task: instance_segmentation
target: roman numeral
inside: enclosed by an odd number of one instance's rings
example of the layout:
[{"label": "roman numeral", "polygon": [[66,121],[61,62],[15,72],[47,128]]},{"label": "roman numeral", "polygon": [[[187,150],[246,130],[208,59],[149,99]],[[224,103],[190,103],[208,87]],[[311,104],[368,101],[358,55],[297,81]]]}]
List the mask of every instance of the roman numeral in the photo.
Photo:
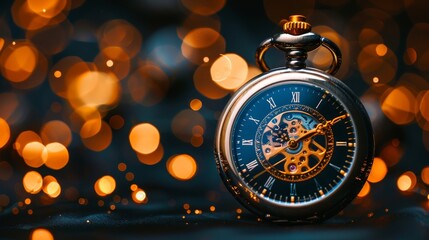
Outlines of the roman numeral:
[{"label": "roman numeral", "polygon": [[276,179],[271,176],[269,176],[269,177],[266,182],[265,181],[264,187],[270,190],[271,190],[272,187]]},{"label": "roman numeral", "polygon": [[251,171],[258,166],[258,164],[257,160],[254,160],[246,164],[246,166],[249,171]]},{"label": "roman numeral", "polygon": [[266,100],[269,104],[271,110],[272,109],[276,107],[276,103],[274,101],[272,97],[271,97]]},{"label": "roman numeral", "polygon": [[253,139],[247,140],[244,139],[242,140],[242,144],[243,146],[247,145],[248,146],[252,146],[253,144]]},{"label": "roman numeral", "polygon": [[292,92],[292,97],[291,102],[294,103],[299,103],[300,101],[300,92]]},{"label": "roman numeral", "polygon": [[296,184],[294,183],[290,183],[290,195],[292,196],[296,196],[297,195],[296,188]]},{"label": "roman numeral", "polygon": [[340,146],[343,147],[347,146],[347,142],[343,141],[338,141],[334,144],[336,144],[336,146]]},{"label": "roman numeral", "polygon": [[251,116],[250,115],[249,120],[253,121],[257,126],[259,124],[260,120],[256,119]]}]

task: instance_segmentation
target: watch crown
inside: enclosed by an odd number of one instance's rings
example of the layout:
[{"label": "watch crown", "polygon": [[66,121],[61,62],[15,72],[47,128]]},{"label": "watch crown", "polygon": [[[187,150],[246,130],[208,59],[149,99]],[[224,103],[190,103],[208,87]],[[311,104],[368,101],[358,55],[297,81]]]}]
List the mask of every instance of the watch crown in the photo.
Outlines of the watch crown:
[{"label": "watch crown", "polygon": [[283,28],[284,32],[293,35],[300,35],[311,31],[311,26],[310,24],[306,22],[306,17],[302,15],[292,15],[289,17],[289,21],[286,21],[283,26]]}]

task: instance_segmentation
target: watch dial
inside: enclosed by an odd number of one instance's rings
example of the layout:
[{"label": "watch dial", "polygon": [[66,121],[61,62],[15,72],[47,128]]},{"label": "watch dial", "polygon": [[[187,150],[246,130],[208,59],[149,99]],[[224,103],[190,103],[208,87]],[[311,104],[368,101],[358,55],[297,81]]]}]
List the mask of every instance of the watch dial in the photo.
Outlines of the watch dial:
[{"label": "watch dial", "polygon": [[253,192],[271,201],[286,204],[303,204],[313,202],[333,192],[340,186],[351,167],[355,154],[356,141],[354,125],[347,110],[339,100],[334,95],[318,86],[313,84],[296,81],[291,81],[286,83],[263,89],[246,102],[242,109],[235,118],[231,135],[232,159],[239,175]]}]

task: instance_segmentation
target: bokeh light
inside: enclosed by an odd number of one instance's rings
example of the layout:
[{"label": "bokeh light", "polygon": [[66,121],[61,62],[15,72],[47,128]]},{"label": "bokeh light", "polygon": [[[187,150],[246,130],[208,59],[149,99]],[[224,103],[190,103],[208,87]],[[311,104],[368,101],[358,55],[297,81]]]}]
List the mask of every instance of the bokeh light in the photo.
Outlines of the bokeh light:
[{"label": "bokeh light", "polygon": [[120,80],[125,78],[129,74],[130,68],[130,58],[126,52],[120,47],[116,46],[111,46],[103,49],[95,58],[94,62],[97,66],[97,70],[104,72],[111,72]]},{"label": "bokeh light", "polygon": [[425,166],[427,167],[422,168],[421,173],[421,177],[422,181],[426,184],[429,185],[429,166]]},{"label": "bokeh light", "polygon": [[[91,116],[91,118],[85,121],[80,129],[79,133],[82,138],[89,138],[94,137],[98,132],[99,134],[102,124],[102,120],[100,115],[98,114],[94,114],[96,115]],[[98,111],[95,111],[95,113],[98,113]]]},{"label": "bokeh light", "polygon": [[383,159],[376,157],[374,160],[371,171],[368,177],[368,181],[372,183],[376,183],[381,181],[382,180],[383,180],[387,173],[387,167]]},{"label": "bokeh light", "polygon": [[[349,41],[334,29],[328,26],[324,25],[312,26],[312,31],[320,35],[329,39],[335,43],[341,50],[342,54],[342,61],[341,66],[335,76],[340,79],[347,79],[347,76],[350,69],[350,52]],[[308,53],[308,58],[309,66],[318,68],[323,70],[328,69],[333,61],[332,53],[323,47],[320,47]]]},{"label": "bokeh light", "polygon": [[366,196],[370,193],[371,187],[368,181],[367,180],[358,194],[357,196],[360,198],[362,198]]},{"label": "bokeh light", "polygon": [[46,166],[52,169],[57,170],[61,169],[66,166],[69,160],[69,154],[67,148],[62,144],[57,142],[53,142],[46,145],[47,155],[45,163]]},{"label": "bokeh light", "polygon": [[42,189],[45,194],[52,198],[57,198],[61,193],[61,187],[56,178],[50,175],[48,175],[43,178],[43,187]]},{"label": "bokeh light", "polygon": [[35,13],[40,15],[46,18],[50,18],[54,17],[60,13],[69,5],[69,1],[55,0],[42,1],[34,0],[27,0],[27,2],[29,9]]},{"label": "bokeh light", "polygon": [[113,193],[116,188],[116,183],[115,179],[111,176],[109,175],[107,175],[100,178],[96,181],[94,185],[94,189],[97,194],[98,195],[103,197],[109,195]]},{"label": "bokeh light", "polygon": [[10,138],[10,128],[8,123],[2,118],[0,118],[0,148],[4,147],[8,142]]},{"label": "bokeh light", "polygon": [[25,108],[25,104],[21,101],[20,97],[17,93],[11,92],[2,92],[4,93],[0,93],[0,118],[3,118],[10,125],[17,123],[21,121],[25,114],[25,111],[23,111],[23,108]]},{"label": "bokeh light", "polygon": [[425,119],[425,120],[429,122],[429,90],[427,90],[423,92],[422,96],[420,101],[419,108],[421,114]]},{"label": "bokeh light", "polygon": [[58,120],[51,120],[53,121],[46,122],[43,126],[40,132],[40,136],[44,144],[52,143],[53,142],[58,142],[64,145],[65,146],[69,146],[72,140],[72,134],[70,129],[67,124],[62,121]]},{"label": "bokeh light", "polygon": [[171,176],[179,180],[188,180],[192,178],[195,174],[197,170],[197,165],[195,159],[191,156],[187,154],[181,154],[173,156],[167,161],[167,169]]},{"label": "bokeh light", "polygon": [[206,97],[210,99],[220,99],[226,96],[229,92],[229,91],[225,89],[214,83],[211,79],[210,68],[211,70],[211,65],[207,63],[201,65],[195,70],[193,78],[194,86],[197,90],[199,92]]},{"label": "bokeh light", "polygon": [[202,105],[202,101],[198,99],[193,99],[189,102],[191,103],[189,104],[191,109],[195,111],[197,111],[201,109],[203,104]]},{"label": "bokeh light", "polygon": [[[108,1],[101,4],[83,0],[16,0],[4,2],[4,13],[0,22],[0,74],[2,78],[0,100],[0,214],[18,218],[4,223],[9,226],[24,219],[24,227],[33,218],[46,215],[46,210],[65,214],[69,209],[57,209],[68,201],[109,214],[131,205],[148,203],[148,193],[154,192],[153,204],[164,205],[165,189],[171,189],[174,196],[167,200],[169,208],[182,205],[176,195],[205,188],[201,197],[209,201],[208,205],[191,209],[189,203],[182,204],[187,214],[209,214],[217,209],[223,193],[218,187],[219,179],[209,176],[217,173],[206,160],[212,148],[216,123],[229,97],[248,81],[263,72],[255,65],[254,52],[262,40],[279,33],[286,17],[292,14],[304,14],[312,27],[312,31],[335,42],[342,51],[342,64],[335,76],[349,86],[361,99],[370,116],[376,141],[375,158],[371,171],[356,201],[365,216],[369,217],[393,206],[380,203],[393,195],[402,194],[393,204],[399,207],[410,201],[428,209],[429,165],[425,158],[429,149],[429,19],[425,0],[406,0],[393,2],[386,0],[351,1],[347,0],[302,0],[292,4],[288,1],[264,0],[257,3],[219,0],[141,1],[125,4]],[[308,53],[306,66],[326,70],[332,62],[332,55],[326,48],[320,47]],[[271,47],[268,59],[270,66],[284,66],[284,54]],[[29,228],[30,239],[54,239],[49,230]],[[233,206],[232,211],[239,220],[243,210]],[[350,217],[350,209],[340,213]],[[94,218],[83,221],[90,226]],[[182,217],[188,225],[188,215]],[[387,207],[379,212],[378,206]]]},{"label": "bokeh light", "polygon": [[138,152],[136,153],[139,161],[144,164],[149,165],[154,165],[160,162],[162,159],[164,155],[164,149],[162,145],[163,144],[159,144],[156,150],[148,154],[142,154]]},{"label": "bokeh light", "polygon": [[226,0],[208,0],[204,1],[194,0],[181,0],[183,5],[188,9],[193,12],[200,15],[210,15],[214,14],[222,9],[225,4]]},{"label": "bokeh light", "polygon": [[[29,42],[25,41],[20,41],[18,42],[14,42],[4,49],[1,55],[0,60],[0,68],[3,76],[8,80],[12,82],[17,83],[23,82],[27,80],[32,76],[36,69],[38,64],[39,53],[37,49]],[[37,85],[42,82],[38,80]]]},{"label": "bokeh light", "polygon": [[413,172],[409,171],[408,171],[404,173],[397,179],[397,186],[400,191],[408,191],[412,190],[415,186],[417,182],[417,178],[415,174]]},{"label": "bokeh light", "polygon": [[397,69],[398,64],[397,62],[397,58],[393,51],[389,49],[384,45],[376,44],[371,44],[364,47],[359,54],[358,58],[358,62],[359,70],[363,78],[368,84],[372,84],[374,77],[377,77],[378,79],[377,83],[387,83],[393,80],[395,76]]},{"label": "bokeh light", "polygon": [[30,236],[30,240],[54,240],[54,237],[50,231],[46,229],[42,228],[38,228],[32,231]]},{"label": "bokeh light", "polygon": [[33,142],[37,142],[41,143],[42,141],[38,134],[32,131],[24,131],[20,133],[16,139],[15,144],[14,142],[14,147],[21,156],[24,148],[28,143]]},{"label": "bokeh light", "polygon": [[[413,56],[412,52],[416,53],[414,62],[413,60],[409,61],[409,62],[414,64],[419,69],[423,71],[429,71],[429,47],[427,44],[428,39],[427,37],[429,33],[429,23],[416,23],[409,32],[407,40],[407,47],[408,51],[411,51],[411,56]],[[413,57],[408,59],[414,59]],[[407,53],[410,54],[410,52]]]},{"label": "bokeh light", "polygon": [[246,62],[243,58],[236,54],[230,53],[226,53],[228,54],[223,54],[215,60],[210,69],[210,72],[212,79],[216,84],[225,89],[232,90],[239,88],[247,79],[248,71],[248,66]]},{"label": "bokeh light", "polygon": [[38,168],[40,167],[46,162],[48,153],[46,148],[42,143],[35,141],[29,143],[25,145],[22,152],[22,156],[24,160],[27,165],[34,168]]},{"label": "bokeh light", "polygon": [[15,23],[20,27],[24,29],[31,30],[35,30],[43,28],[48,26],[57,24],[65,20],[67,16],[68,7],[70,6],[70,1],[62,1],[56,0],[42,1],[42,2],[35,0],[16,0],[12,6],[12,16]]},{"label": "bokeh light", "polygon": [[97,108],[103,106],[103,108],[108,108],[108,106],[114,106],[119,101],[121,89],[119,81],[115,75],[110,73],[95,71],[88,71],[79,75],[72,81],[68,87],[68,98],[70,105],[76,108],[84,106],[96,107]]},{"label": "bokeh light", "polygon": [[139,31],[133,25],[126,21],[121,19],[116,19],[107,22],[100,27],[99,32],[98,38],[100,49],[104,49],[107,47],[119,47],[132,59],[139,51],[141,47],[142,43],[142,37]]},{"label": "bokeh light", "polygon": [[67,91],[69,83],[78,76],[77,75],[90,70],[90,66],[82,61],[82,59],[76,56],[69,56],[63,58],[56,62],[48,76],[51,89],[55,94],[63,98],[67,98]]},{"label": "bokeh light", "polygon": [[129,139],[132,149],[137,152],[141,154],[149,154],[155,151],[158,147],[160,143],[160,135],[158,129],[153,125],[149,123],[142,123],[133,127],[129,135]]},{"label": "bokeh light", "polygon": [[391,120],[395,123],[400,125],[409,123],[413,121],[416,113],[417,113],[418,108],[415,96],[404,86],[400,86],[392,89],[386,92],[384,96],[382,97],[381,108],[384,114]]},{"label": "bokeh light", "polygon": [[184,38],[183,42],[181,47],[182,55],[191,62],[199,65],[204,63],[205,58],[213,59],[225,52],[226,43],[224,37],[220,33],[213,29],[206,27],[202,27],[191,30]]},{"label": "bokeh light", "polygon": [[39,172],[33,171],[29,171],[24,175],[23,180],[22,180],[25,191],[26,191],[31,194],[36,194],[40,192],[42,188],[43,184],[43,179]]},{"label": "bokeh light", "polygon": [[81,139],[83,144],[89,149],[93,151],[100,152],[106,149],[111,144],[112,140],[112,131],[110,127],[106,122],[102,121],[101,124],[100,129],[96,134],[89,137],[82,137]]},{"label": "bokeh light", "polygon": [[138,188],[134,190],[131,195],[134,202],[139,204],[144,203],[148,202],[147,201],[147,196],[145,191],[139,188]]}]

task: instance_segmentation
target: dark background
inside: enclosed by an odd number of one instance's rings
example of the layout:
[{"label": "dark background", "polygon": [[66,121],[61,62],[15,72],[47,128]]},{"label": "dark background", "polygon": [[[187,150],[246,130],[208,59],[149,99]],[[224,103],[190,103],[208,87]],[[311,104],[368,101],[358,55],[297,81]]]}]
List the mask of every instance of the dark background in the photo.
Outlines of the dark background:
[{"label": "dark background", "polygon": [[[161,238],[182,237],[211,239],[232,235],[243,238],[352,238],[379,237],[400,238],[406,237],[423,238],[428,235],[429,217],[428,185],[422,180],[421,171],[428,166],[429,135],[424,112],[429,105],[422,95],[429,89],[427,61],[429,33],[429,18],[426,13],[429,8],[424,0],[405,1],[354,1],[350,0],[320,1],[305,0],[301,1],[227,1],[221,10],[207,17],[220,25],[219,32],[224,39],[225,48],[214,52],[208,63],[194,63],[181,55],[182,40],[178,36],[177,32],[192,13],[180,0],[92,1],[87,0],[75,8],[64,12],[72,30],[65,37],[65,46],[55,54],[43,52],[47,60],[48,71],[44,81],[35,87],[21,89],[4,78],[0,77],[0,93],[13,93],[19,98],[19,105],[8,120],[11,130],[10,140],[0,151],[0,161],[6,161],[14,173],[7,179],[0,179],[0,195],[7,196],[7,202],[0,207],[0,236],[7,238],[28,238],[34,228],[46,228],[58,239],[74,239],[78,237],[89,237],[93,239],[154,237]],[[339,215],[319,225],[292,226],[280,226],[258,221],[257,217],[242,209],[224,187],[218,175],[212,151],[217,118],[231,95],[216,99],[210,99],[196,89],[194,83],[194,73],[198,67],[209,65],[219,54],[234,53],[244,58],[250,66],[255,66],[254,53],[260,42],[281,31],[280,20],[297,13],[306,15],[316,31],[321,26],[330,27],[329,36],[339,36],[340,42],[333,38],[343,51],[344,62],[338,76],[361,98],[371,117],[375,133],[376,153],[387,165],[387,175],[379,182],[371,184],[370,194],[357,199]],[[103,119],[107,121],[116,114],[124,118],[124,127],[114,130],[111,145],[101,152],[92,151],[83,145],[78,132],[73,131],[73,140],[68,148],[70,160],[66,167],[57,171],[44,167],[36,169],[27,166],[13,148],[13,143],[20,132],[27,130],[38,132],[46,121],[56,119],[68,123],[67,111],[52,112],[52,103],[59,103],[63,109],[68,109],[68,102],[52,91],[48,79],[56,63],[67,56],[76,56],[91,63],[101,50],[97,38],[101,26],[112,19],[123,19],[136,28],[142,37],[141,49],[130,61],[130,73],[121,81],[122,95],[117,104],[105,112]],[[164,153],[161,162],[151,166],[140,163],[127,138],[132,127],[143,122],[151,123],[159,130]],[[150,61],[160,67],[168,79],[166,86],[156,81],[152,84],[162,90],[148,97],[145,101],[161,96],[161,100],[152,105],[134,101],[127,86],[131,73],[144,61]],[[202,108],[189,116],[189,124],[195,124],[195,114],[201,116],[205,125],[202,145],[195,147],[191,143],[182,141],[172,130],[173,119],[183,110],[189,110],[189,102],[194,98],[202,101]],[[59,197],[50,200],[44,193],[28,194],[22,186],[22,177],[30,170],[37,170],[43,175],[54,175],[61,184],[62,192]],[[12,1],[2,1],[0,11],[1,20],[0,37],[6,40],[5,46],[15,40],[28,38],[27,31],[16,24],[12,16]],[[189,154],[196,160],[197,172],[190,180],[180,181],[171,176],[166,167],[169,158],[177,154]],[[116,190],[106,197],[98,196],[94,190],[94,183],[103,175],[112,175],[116,181]],[[408,170],[415,174],[414,186],[406,191],[400,191],[397,186],[397,179]],[[132,202],[130,187],[134,182],[146,192],[148,200],[144,205]],[[379,58],[363,50],[371,45],[384,44],[388,49],[387,54]],[[283,54],[270,50],[268,60],[271,65],[282,66]],[[407,94],[398,94],[388,99],[389,94],[398,87],[407,88]],[[409,109],[394,108],[401,101],[411,101]],[[43,36],[40,42],[50,42],[58,36]],[[118,163],[126,163],[126,172],[118,171]],[[311,57],[310,65],[318,66],[316,55]],[[401,122],[401,117],[411,115],[410,121]],[[365,28],[379,34],[362,34]],[[126,178],[126,173],[134,173],[133,181]],[[379,76],[380,82],[374,84],[372,76]],[[26,198],[32,199],[30,205],[23,203]],[[410,54],[410,48],[415,49],[416,57]],[[72,189],[74,194],[66,195],[67,189]],[[190,214],[186,210],[184,204],[189,204]],[[78,199],[85,199],[85,204],[80,204]],[[217,209],[210,212],[210,206]],[[99,200],[105,204],[100,207]]]}]

